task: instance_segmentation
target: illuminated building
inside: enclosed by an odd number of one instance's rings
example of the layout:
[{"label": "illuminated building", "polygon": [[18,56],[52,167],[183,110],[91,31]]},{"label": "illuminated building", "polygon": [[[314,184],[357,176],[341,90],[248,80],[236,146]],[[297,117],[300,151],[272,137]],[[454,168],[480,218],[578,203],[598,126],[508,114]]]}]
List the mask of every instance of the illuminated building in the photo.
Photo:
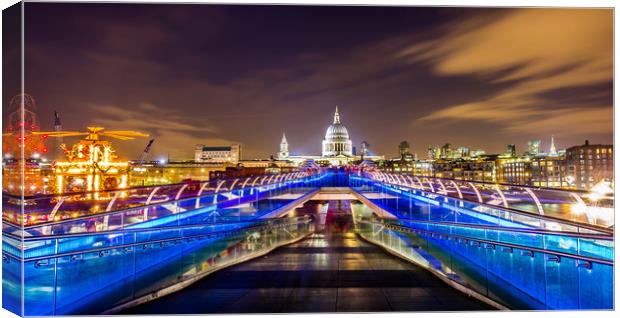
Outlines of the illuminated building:
[{"label": "illuminated building", "polygon": [[53,164],[55,175],[55,188],[57,193],[81,191],[94,191],[110,189],[127,188],[128,182],[129,162],[119,159],[109,141],[101,140],[102,136],[124,140],[129,140],[135,137],[145,137],[149,135],[131,131],[106,131],[101,127],[88,127],[88,132],[50,132],[49,136],[86,136],[85,139],[79,141],[70,148],[62,145],[66,161],[58,161]]},{"label": "illuminated building", "polygon": [[278,158],[281,160],[286,159],[289,155],[288,144],[285,134],[283,133],[282,139],[280,145],[280,150],[278,154]]},{"label": "illuminated building", "polygon": [[524,158],[498,158],[496,164],[496,182],[501,183],[513,184],[530,185],[531,183],[531,159],[526,157]]},{"label": "illuminated building", "polygon": [[418,160],[413,163],[413,169],[412,174],[418,176],[433,176],[434,174],[433,163],[432,161],[422,160]]},{"label": "illuminated building", "polygon": [[322,143],[322,157],[336,157],[340,156],[347,157],[352,157],[352,144],[347,129],[340,121],[340,115],[336,106],[333,122],[327,129],[325,136],[325,138]]},{"label": "illuminated building", "polygon": [[613,182],[613,145],[604,145],[600,144],[592,145],[586,140],[584,145],[574,146],[566,149],[566,177],[571,186],[577,189],[587,190],[591,188],[601,181],[606,181]]},{"label": "illuminated building", "polygon": [[[52,179],[52,170],[49,162],[43,162],[39,159],[30,159],[19,163],[20,160],[10,159],[5,159],[3,162],[3,191],[13,194],[18,194],[22,193],[26,196],[41,194],[47,194],[53,192]],[[22,186],[22,176],[21,171],[23,171],[23,184],[26,186]]]},{"label": "illuminated building", "polygon": [[204,181],[209,180],[209,175],[214,171],[222,171],[229,167],[234,167],[235,165],[230,163],[196,162],[190,161],[168,162],[151,161],[147,162],[130,162],[129,177],[129,182],[130,186],[142,186],[164,184],[179,183],[190,180],[199,181]]},{"label": "illuminated building", "polygon": [[221,163],[213,162],[179,161],[151,161],[147,162],[135,161],[130,162],[129,177],[129,182],[130,186],[142,186],[179,183],[189,181],[207,181],[213,178],[230,178],[239,176],[260,175],[267,173],[271,163],[275,164],[280,171],[290,171],[297,168],[289,162],[280,160],[243,160],[235,164],[228,162]]},{"label": "illuminated building", "polygon": [[241,158],[241,145],[237,144],[234,144],[229,146],[216,146],[196,145],[195,152],[195,161],[198,162],[223,163],[230,163],[237,164]]},{"label": "illuminated building", "polygon": [[284,135],[280,143],[280,150],[278,154],[278,159],[292,162],[294,165],[299,166],[308,160],[312,160],[317,164],[324,166],[332,165],[336,166],[348,165],[354,162],[361,162],[363,158],[370,161],[383,160],[383,156],[370,155],[367,143],[362,146],[362,156],[359,156],[354,153],[354,149],[346,127],[342,124],[337,106],[336,108],[332,123],[326,130],[325,137],[322,141],[322,152],[321,156],[311,155],[291,155],[288,151],[289,145]]},{"label": "illuminated building", "polygon": [[402,141],[399,145],[398,150],[399,148],[399,155],[401,160],[408,161],[413,161],[415,156],[410,153],[410,144],[406,141]]},{"label": "illuminated building", "polygon": [[531,158],[531,175],[532,173],[531,185],[538,187],[561,188],[565,188],[569,187],[569,184],[565,177],[565,162],[564,157],[558,156],[546,156],[544,157],[541,156],[537,157]]},{"label": "illuminated building", "polygon": [[[518,185],[529,185],[539,187],[576,189],[587,190],[602,182],[607,184],[613,182],[613,145],[591,145],[586,141],[585,145],[571,147],[565,150],[557,150],[553,135],[548,154],[540,151],[540,140],[535,140],[528,142],[528,152],[522,157],[516,156],[516,146],[512,144],[507,145],[507,151],[499,155],[487,155],[481,150],[471,151],[469,156],[464,156],[466,147],[461,147],[454,151],[449,143],[441,147],[429,147],[428,156],[432,159],[412,163],[412,174],[419,176],[432,176],[441,178],[502,183]],[[382,167],[385,171],[394,172],[410,172],[393,160],[395,162],[386,162]]]},{"label": "illuminated building", "polygon": [[454,155],[455,157],[460,158],[469,158],[470,156],[470,152],[469,148],[465,147],[458,147],[455,152]]},{"label": "illuminated building", "polygon": [[487,156],[474,159],[442,159],[434,161],[432,165],[432,172],[431,176],[442,178],[463,180],[476,181],[484,181],[491,182],[495,181],[495,162],[496,156]]},{"label": "illuminated building", "polygon": [[516,145],[514,144],[509,144],[508,146],[507,144],[507,149],[505,153],[504,154],[505,157],[509,157],[512,158],[516,157]]},{"label": "illuminated building", "polygon": [[532,141],[528,141],[528,153],[526,153],[530,156],[538,156],[540,153],[540,147],[541,141],[539,140],[530,140]]},{"label": "illuminated building", "polygon": [[480,149],[475,149],[477,150],[472,150],[470,153],[470,157],[474,158],[477,157],[481,157],[485,155],[486,153],[485,151]]},{"label": "illuminated building", "polygon": [[258,176],[268,174],[284,173],[293,171],[299,168],[295,165],[291,165],[288,161],[276,160],[272,158],[268,160],[246,160],[241,162],[235,166],[226,167],[225,169],[215,170],[211,172],[209,176],[211,179],[228,178],[235,178],[253,176]]},{"label": "illuminated building", "polygon": [[432,146],[428,148],[427,155],[427,159],[432,160],[439,159],[441,156],[441,151],[439,147],[440,146]]},{"label": "illuminated building", "polygon": [[362,141],[360,144],[360,150],[361,148],[360,157],[361,161],[364,161],[365,156],[367,156],[371,153],[369,152],[370,144],[366,141]]},{"label": "illuminated building", "polygon": [[440,149],[440,158],[445,159],[452,159],[453,157],[453,153],[452,148],[450,143],[445,143]]},{"label": "illuminated building", "polygon": [[427,159],[431,160],[446,159],[452,159],[469,158],[471,155],[470,149],[467,147],[459,147],[454,149],[450,143],[447,143],[442,146],[434,146],[428,147],[427,154]]},{"label": "illuminated building", "polygon": [[397,172],[413,173],[414,169],[413,164],[415,160],[414,155],[410,153],[410,144],[406,141],[401,141],[398,147],[399,156],[393,159],[384,161],[383,164],[383,169],[387,171],[393,172]]}]

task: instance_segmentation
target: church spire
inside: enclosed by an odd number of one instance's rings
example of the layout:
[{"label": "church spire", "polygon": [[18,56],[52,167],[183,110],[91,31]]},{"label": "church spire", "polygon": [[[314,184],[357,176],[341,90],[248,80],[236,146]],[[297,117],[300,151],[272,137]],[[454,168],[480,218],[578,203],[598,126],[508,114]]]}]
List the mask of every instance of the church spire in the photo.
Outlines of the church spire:
[{"label": "church spire", "polygon": [[278,154],[278,158],[281,160],[288,158],[289,154],[288,143],[286,138],[285,133],[283,133],[282,138],[280,145],[280,150]]},{"label": "church spire", "polygon": [[333,124],[340,124],[340,118],[338,110],[338,106],[336,106],[336,108],[334,116],[334,120]]},{"label": "church spire", "polygon": [[549,154],[551,156],[557,156],[557,153],[554,141],[554,137],[552,134],[551,139],[551,144]]}]

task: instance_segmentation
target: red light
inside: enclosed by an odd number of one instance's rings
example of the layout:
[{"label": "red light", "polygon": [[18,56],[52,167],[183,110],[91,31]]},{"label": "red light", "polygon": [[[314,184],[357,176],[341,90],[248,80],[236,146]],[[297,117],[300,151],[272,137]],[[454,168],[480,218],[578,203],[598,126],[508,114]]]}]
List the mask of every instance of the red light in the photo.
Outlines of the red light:
[{"label": "red light", "polygon": [[48,152],[48,148],[46,147],[44,147],[42,151],[44,152],[42,153],[47,153]]}]

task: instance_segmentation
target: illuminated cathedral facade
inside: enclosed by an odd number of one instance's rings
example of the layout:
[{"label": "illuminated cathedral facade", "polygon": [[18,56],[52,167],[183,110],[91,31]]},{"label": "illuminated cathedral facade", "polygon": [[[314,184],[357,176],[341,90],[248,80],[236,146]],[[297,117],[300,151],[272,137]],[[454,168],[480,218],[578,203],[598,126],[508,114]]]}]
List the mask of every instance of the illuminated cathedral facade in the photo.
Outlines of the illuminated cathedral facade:
[{"label": "illuminated cathedral facade", "polygon": [[336,106],[333,122],[328,128],[325,135],[325,138],[322,142],[322,157],[327,158],[331,157],[344,156],[348,157],[353,156],[352,145],[347,129],[340,121],[340,115]]},{"label": "illuminated cathedral facade", "polygon": [[[319,162],[328,162],[332,165],[344,165],[356,160],[360,160],[361,156],[356,155],[354,148],[346,127],[342,124],[338,108],[336,106],[332,124],[326,129],[325,137],[322,141],[322,152],[321,156],[303,155],[291,155],[289,152],[289,145],[285,135],[283,134],[278,155],[279,160],[291,161],[300,164],[307,160],[313,160]],[[363,159],[374,160],[383,159],[383,156],[375,156],[365,155]]]}]

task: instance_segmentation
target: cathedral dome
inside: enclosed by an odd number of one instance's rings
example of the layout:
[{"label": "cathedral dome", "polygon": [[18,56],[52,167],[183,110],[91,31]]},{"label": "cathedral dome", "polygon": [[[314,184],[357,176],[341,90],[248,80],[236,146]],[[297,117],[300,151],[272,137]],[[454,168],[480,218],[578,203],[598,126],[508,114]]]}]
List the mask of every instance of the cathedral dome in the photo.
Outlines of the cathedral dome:
[{"label": "cathedral dome", "polygon": [[325,139],[328,140],[348,140],[349,138],[348,132],[345,126],[341,124],[333,124],[328,127],[328,128],[326,132]]}]

